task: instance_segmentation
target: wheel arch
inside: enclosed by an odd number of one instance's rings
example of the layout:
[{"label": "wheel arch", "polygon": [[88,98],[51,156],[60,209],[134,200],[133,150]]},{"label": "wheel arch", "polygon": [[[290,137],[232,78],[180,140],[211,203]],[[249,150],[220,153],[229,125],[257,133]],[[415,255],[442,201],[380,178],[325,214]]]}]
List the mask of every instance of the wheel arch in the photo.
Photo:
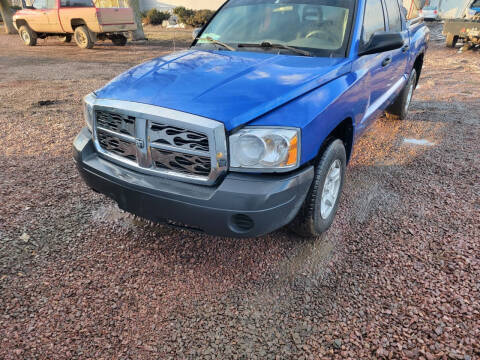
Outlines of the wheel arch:
[{"label": "wheel arch", "polygon": [[29,26],[26,20],[24,19],[18,19],[14,21],[16,22],[15,23],[17,27],[18,30],[21,26],[27,25],[25,26]]},{"label": "wheel arch", "polygon": [[419,54],[415,60],[413,67],[416,71],[417,73],[416,86],[417,86],[419,81],[423,66],[424,60],[424,56],[425,54],[423,52]]},{"label": "wheel arch", "polygon": [[74,32],[76,28],[80,26],[86,26],[88,27],[85,21],[86,20],[84,20],[80,18],[74,18],[70,20],[71,27]]},{"label": "wheel arch", "polygon": [[353,120],[351,117],[347,117],[338,124],[326,137],[322,143],[319,150],[317,155],[314,160],[316,164],[320,159],[323,153],[330,143],[339,138],[344,144],[347,157],[347,165],[351,158],[353,148],[354,138],[354,129]]}]

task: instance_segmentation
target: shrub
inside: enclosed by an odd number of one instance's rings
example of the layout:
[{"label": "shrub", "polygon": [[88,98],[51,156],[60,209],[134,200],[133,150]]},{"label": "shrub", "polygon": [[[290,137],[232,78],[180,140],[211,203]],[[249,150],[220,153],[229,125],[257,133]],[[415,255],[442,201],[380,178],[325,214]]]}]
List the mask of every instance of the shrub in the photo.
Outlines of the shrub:
[{"label": "shrub", "polygon": [[167,12],[163,12],[156,9],[152,9],[141,15],[147,24],[156,25],[160,25],[162,24],[164,20],[168,20],[170,18],[170,14]]},{"label": "shrub", "polygon": [[194,10],[188,9],[182,6],[178,7],[176,7],[173,11],[173,12],[178,18],[179,23],[183,23],[188,24],[188,19],[193,16],[194,16],[195,12]]},{"label": "shrub", "polygon": [[197,10],[199,11],[195,11],[194,15],[192,16],[188,19],[187,24],[192,26],[195,27],[201,27],[205,25],[210,19],[214,14],[214,12],[210,10]]},{"label": "shrub", "polygon": [[214,12],[210,10],[198,10],[196,11],[191,9],[187,9],[182,6],[174,9],[173,12],[178,18],[179,22],[195,27],[200,27],[206,24],[212,16],[213,16]]}]

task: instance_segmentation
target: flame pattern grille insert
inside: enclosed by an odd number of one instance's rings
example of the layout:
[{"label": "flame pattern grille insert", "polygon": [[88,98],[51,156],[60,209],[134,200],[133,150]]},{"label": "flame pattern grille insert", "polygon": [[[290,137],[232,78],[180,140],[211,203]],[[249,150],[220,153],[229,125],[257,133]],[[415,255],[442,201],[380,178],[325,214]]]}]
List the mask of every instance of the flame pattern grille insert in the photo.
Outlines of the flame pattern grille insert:
[{"label": "flame pattern grille insert", "polygon": [[130,136],[135,137],[135,117],[123,115],[105,111],[98,111],[97,109],[96,114],[97,127],[103,128],[111,131]]},{"label": "flame pattern grille insert", "polygon": [[201,156],[169,151],[152,148],[152,158],[156,168],[167,170],[171,170],[187,174],[193,174],[201,176],[208,176],[211,171],[211,161],[209,157],[203,157]]},{"label": "flame pattern grille insert", "polygon": [[124,140],[120,138],[109,134],[98,129],[97,130],[97,135],[100,145],[103,149],[107,151],[126,158],[129,160],[136,162],[137,159],[136,154],[136,148],[135,143],[129,142]]},{"label": "flame pattern grille insert", "polygon": [[202,151],[208,154],[209,152],[209,143],[208,136],[205,134],[163,124],[153,123],[150,126],[149,136],[150,140],[153,144],[160,144],[172,146],[181,149]]}]

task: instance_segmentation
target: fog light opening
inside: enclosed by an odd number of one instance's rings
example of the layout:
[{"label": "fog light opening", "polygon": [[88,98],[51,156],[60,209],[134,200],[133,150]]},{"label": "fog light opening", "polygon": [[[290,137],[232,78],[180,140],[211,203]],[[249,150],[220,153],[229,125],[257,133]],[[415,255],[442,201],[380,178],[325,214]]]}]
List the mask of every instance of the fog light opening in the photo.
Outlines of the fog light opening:
[{"label": "fog light opening", "polygon": [[253,229],[255,224],[254,223],[253,219],[247,215],[243,214],[236,214],[231,217],[231,221],[230,228],[234,231],[238,233],[244,233],[249,231]]}]

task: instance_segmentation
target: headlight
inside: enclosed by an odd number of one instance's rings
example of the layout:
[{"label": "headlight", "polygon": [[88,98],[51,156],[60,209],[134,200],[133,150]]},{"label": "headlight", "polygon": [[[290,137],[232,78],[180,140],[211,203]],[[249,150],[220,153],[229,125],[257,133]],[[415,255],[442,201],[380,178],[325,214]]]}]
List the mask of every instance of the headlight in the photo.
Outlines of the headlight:
[{"label": "headlight", "polygon": [[93,111],[93,107],[95,103],[96,97],[93,93],[90,94],[86,96],[85,96],[83,100],[84,116],[87,126],[90,130],[92,133],[93,131],[93,120],[94,116]]},{"label": "headlight", "polygon": [[233,171],[256,171],[279,172],[291,170],[297,167],[299,163],[300,149],[300,133],[299,129],[285,128],[273,128],[247,127],[230,136],[230,169]]}]

